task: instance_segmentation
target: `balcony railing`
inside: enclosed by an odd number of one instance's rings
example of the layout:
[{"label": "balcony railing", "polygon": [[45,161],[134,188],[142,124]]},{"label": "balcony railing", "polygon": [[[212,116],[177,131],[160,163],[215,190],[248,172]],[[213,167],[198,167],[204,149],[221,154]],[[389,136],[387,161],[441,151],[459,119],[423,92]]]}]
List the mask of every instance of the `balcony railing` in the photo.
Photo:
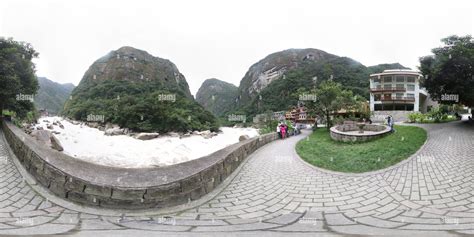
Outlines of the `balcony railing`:
[{"label": "balcony railing", "polygon": [[415,98],[413,97],[382,97],[381,96],[380,101],[391,101],[408,102],[414,102],[415,100]]},{"label": "balcony railing", "polygon": [[405,92],[406,90],[406,88],[404,87],[393,87],[389,88],[371,88],[370,91],[373,92]]}]

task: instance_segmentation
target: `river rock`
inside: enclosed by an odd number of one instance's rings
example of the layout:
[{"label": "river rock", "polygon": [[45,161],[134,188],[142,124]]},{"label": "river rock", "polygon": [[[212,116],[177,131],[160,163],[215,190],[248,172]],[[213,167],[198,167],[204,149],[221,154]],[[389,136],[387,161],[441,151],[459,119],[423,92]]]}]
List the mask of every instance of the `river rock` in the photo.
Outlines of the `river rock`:
[{"label": "river rock", "polygon": [[50,138],[51,144],[51,148],[59,151],[63,151],[64,150],[58,139],[52,134]]},{"label": "river rock", "polygon": [[86,125],[92,128],[98,128],[99,127],[99,123],[95,122],[90,122],[86,123]]},{"label": "river rock", "polygon": [[191,133],[186,133],[182,135],[181,134],[180,138],[186,138],[191,136]]},{"label": "river rock", "polygon": [[239,138],[239,142],[242,141],[248,140],[249,138],[249,136],[247,135],[241,135]]},{"label": "river rock", "polygon": [[168,132],[167,135],[173,137],[179,137],[180,136],[179,133],[173,132]]},{"label": "river rock", "polygon": [[116,127],[113,128],[107,129],[106,129],[104,134],[108,136],[121,135],[125,134],[124,133],[124,130]]},{"label": "river rock", "polygon": [[134,137],[137,139],[142,140],[148,140],[153,139],[159,136],[159,133],[140,133]]},{"label": "river rock", "polygon": [[53,125],[49,124],[47,124],[47,128],[50,129],[54,129]]},{"label": "river rock", "polygon": [[34,130],[36,131],[32,131],[31,136],[35,138],[39,143],[43,145],[59,151],[63,151],[63,148],[59,141],[50,131],[46,130]]}]

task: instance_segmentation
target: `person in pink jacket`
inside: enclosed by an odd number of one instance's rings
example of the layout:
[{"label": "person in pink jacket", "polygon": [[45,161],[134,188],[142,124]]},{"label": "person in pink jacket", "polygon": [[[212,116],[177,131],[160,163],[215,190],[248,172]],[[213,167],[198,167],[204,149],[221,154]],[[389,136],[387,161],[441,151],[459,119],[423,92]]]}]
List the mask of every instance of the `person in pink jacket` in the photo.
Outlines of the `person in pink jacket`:
[{"label": "person in pink jacket", "polygon": [[282,139],[286,138],[287,127],[283,124],[282,123],[280,130],[282,138]]}]

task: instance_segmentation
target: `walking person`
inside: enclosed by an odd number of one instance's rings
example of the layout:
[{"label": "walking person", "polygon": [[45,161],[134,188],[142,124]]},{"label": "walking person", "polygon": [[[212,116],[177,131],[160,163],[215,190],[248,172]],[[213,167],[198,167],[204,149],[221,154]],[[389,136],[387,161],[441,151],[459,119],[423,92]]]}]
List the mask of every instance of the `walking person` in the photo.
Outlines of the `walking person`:
[{"label": "walking person", "polygon": [[276,130],[278,134],[278,136],[281,140],[282,137],[281,130],[281,121],[277,126]]},{"label": "walking person", "polygon": [[388,117],[388,125],[390,126],[391,130],[391,132],[395,132],[394,127],[394,123],[393,118],[390,114]]},{"label": "walking person", "polygon": [[282,138],[283,139],[287,138],[286,137],[286,131],[287,133],[286,125],[284,124],[282,124],[280,129]]}]

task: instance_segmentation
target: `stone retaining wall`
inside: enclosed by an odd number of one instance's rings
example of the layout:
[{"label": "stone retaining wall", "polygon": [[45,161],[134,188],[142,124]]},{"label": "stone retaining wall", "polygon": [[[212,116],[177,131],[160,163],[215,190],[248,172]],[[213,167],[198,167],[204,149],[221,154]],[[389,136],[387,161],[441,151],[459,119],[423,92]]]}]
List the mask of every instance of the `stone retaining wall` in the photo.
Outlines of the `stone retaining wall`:
[{"label": "stone retaining wall", "polygon": [[227,178],[246,158],[250,154],[262,146],[279,138],[276,133],[267,134],[240,142],[222,149],[204,157],[186,162],[165,167],[147,168],[133,168],[129,169],[103,166],[76,159],[65,154],[40,145],[31,137],[9,122],[3,122],[2,125],[5,136],[10,146],[24,167],[45,187],[58,196],[77,203],[112,208],[128,209],[159,208],[179,205],[198,199],[211,191]]}]

